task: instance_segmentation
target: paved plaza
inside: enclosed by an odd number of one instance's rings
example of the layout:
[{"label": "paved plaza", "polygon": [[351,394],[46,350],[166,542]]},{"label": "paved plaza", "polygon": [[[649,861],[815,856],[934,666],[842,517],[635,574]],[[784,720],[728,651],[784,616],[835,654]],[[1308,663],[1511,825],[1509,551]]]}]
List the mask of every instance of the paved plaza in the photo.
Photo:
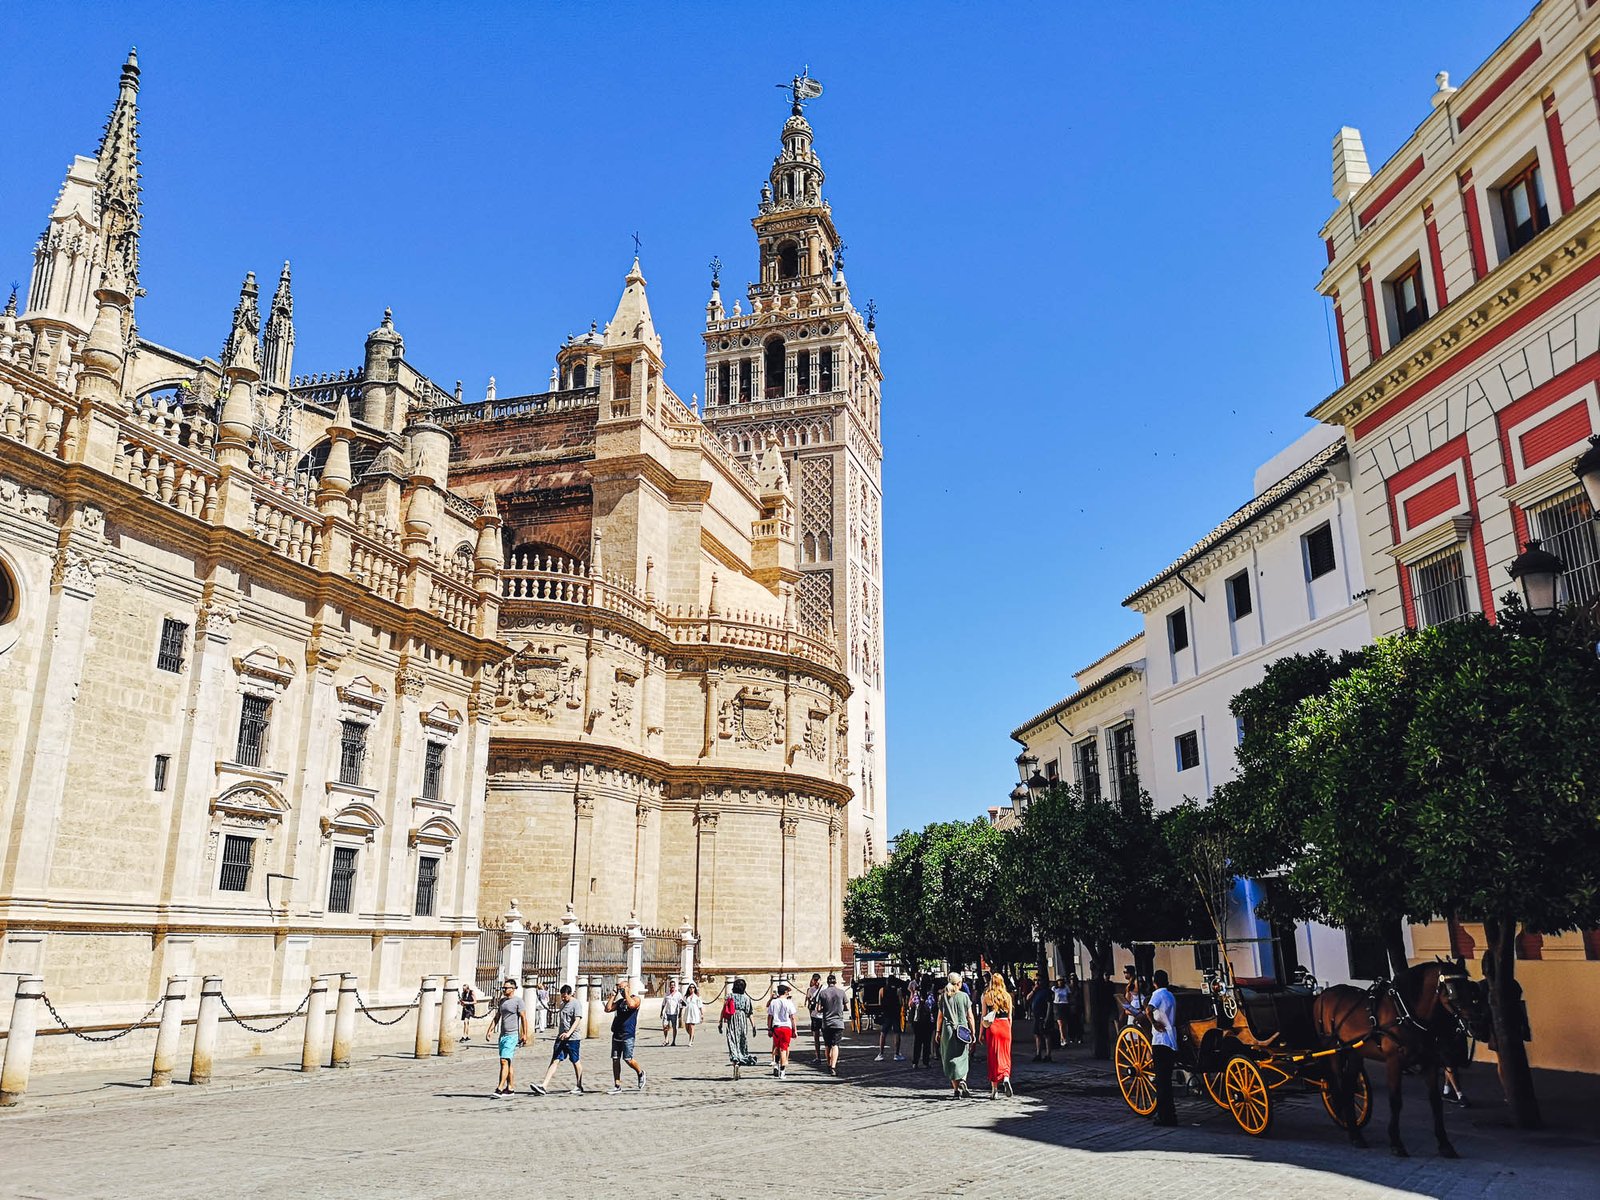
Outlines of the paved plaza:
[{"label": "paved plaza", "polygon": [[[1295,1096],[1281,1106],[1271,1139],[1250,1140],[1206,1100],[1180,1099],[1180,1128],[1159,1130],[1126,1110],[1104,1065],[1078,1056],[1051,1064],[1017,1063],[1015,1100],[948,1102],[939,1071],[874,1061],[875,1043],[865,1032],[847,1044],[837,1080],[812,1069],[807,1046],[782,1084],[757,1067],[735,1083],[713,1028],[692,1047],[660,1048],[649,1035],[639,1039],[649,1088],[610,1097],[606,1040],[584,1043],[593,1094],[532,1097],[525,1088],[548,1061],[548,1037],[518,1055],[520,1094],[510,1102],[493,1100],[494,1051],[480,1040],[456,1058],[419,1062],[367,1050],[353,1069],[303,1077],[279,1062],[224,1063],[210,1089],[179,1086],[157,1094],[112,1076],[40,1078],[26,1107],[0,1114],[0,1195],[7,1197],[267,1197],[562,1195],[616,1188],[638,1196],[717,1198],[811,1191],[831,1196],[1208,1197],[1258,1195],[1593,1196],[1600,1173],[1600,1136],[1567,1127],[1518,1136],[1505,1129],[1498,1107],[1447,1113],[1461,1160],[1444,1162],[1433,1155],[1425,1105],[1412,1082],[1404,1130],[1415,1157],[1398,1161],[1377,1145],[1364,1152],[1350,1149],[1313,1096]],[[1495,1085],[1482,1066],[1470,1078],[1485,1097]],[[571,1086],[565,1064],[557,1082]]]}]

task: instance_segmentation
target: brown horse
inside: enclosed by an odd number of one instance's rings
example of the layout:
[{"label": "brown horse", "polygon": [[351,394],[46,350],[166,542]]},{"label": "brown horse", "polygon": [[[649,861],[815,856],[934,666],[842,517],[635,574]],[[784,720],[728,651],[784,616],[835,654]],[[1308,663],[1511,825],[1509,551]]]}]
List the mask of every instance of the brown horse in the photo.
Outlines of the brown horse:
[{"label": "brown horse", "polygon": [[[1391,1151],[1398,1156],[1408,1156],[1399,1131],[1402,1074],[1411,1067],[1419,1070],[1430,1103],[1439,1155],[1448,1158],[1458,1157],[1445,1132],[1440,1077],[1441,1066],[1448,1060],[1451,1047],[1464,1033],[1479,1038],[1488,1030],[1487,1012],[1480,987],[1469,979],[1463,966],[1450,962],[1434,962],[1406,968],[1392,981],[1380,981],[1367,990],[1348,985],[1331,985],[1316,997],[1312,1015],[1318,1034],[1328,1042],[1358,1047],[1360,1056],[1385,1063],[1390,1115],[1388,1129]],[[1352,1125],[1353,1141],[1363,1144]]]}]

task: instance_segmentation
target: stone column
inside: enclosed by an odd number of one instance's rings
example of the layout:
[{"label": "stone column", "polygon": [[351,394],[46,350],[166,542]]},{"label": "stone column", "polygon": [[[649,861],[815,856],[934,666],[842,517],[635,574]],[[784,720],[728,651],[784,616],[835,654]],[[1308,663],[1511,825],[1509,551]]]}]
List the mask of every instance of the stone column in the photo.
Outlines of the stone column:
[{"label": "stone column", "polygon": [[440,1021],[437,1052],[441,1056],[452,1056],[456,1054],[461,1040],[460,992],[461,984],[459,977],[451,975],[444,977],[440,1003]]},{"label": "stone column", "polygon": [[327,1001],[328,985],[326,977],[316,976],[310,982],[305,1021],[301,1065],[302,1072],[314,1072],[321,1066],[327,1026]]},{"label": "stone column", "polygon": [[335,1015],[332,1051],[330,1065],[337,1068],[349,1068],[355,1026],[357,982],[354,973],[343,973],[341,979]]},{"label": "stone column", "polygon": [[522,973],[525,956],[527,931],[516,900],[512,899],[504,920],[504,926],[506,938],[502,946],[500,965],[501,981],[514,980],[521,987]]},{"label": "stone column", "polygon": [[630,913],[630,919],[625,932],[626,952],[626,964],[625,971],[636,994],[643,994],[642,962],[645,937],[641,923],[637,919],[635,914]]},{"label": "stone column", "polygon": [[420,1059],[434,1056],[439,1026],[439,998],[437,977],[429,975],[421,978],[418,1003],[415,1042],[415,1057]]},{"label": "stone column", "polygon": [[798,816],[786,813],[780,817],[782,849],[781,857],[782,885],[782,927],[780,931],[780,948],[779,965],[785,967],[793,964],[796,948],[796,935],[798,894],[795,863],[796,853],[796,840],[799,823]]},{"label": "stone column", "polygon": [[603,981],[601,976],[589,976],[588,981],[588,995],[586,1008],[587,1038],[599,1038],[604,1030],[607,1015],[604,1011],[603,990]]},{"label": "stone column", "polygon": [[186,982],[181,976],[171,976],[167,981],[152,1063],[152,1069],[149,1086],[153,1088],[169,1086],[175,1065],[181,1033],[182,1009],[187,990]]},{"label": "stone column", "polygon": [[218,1024],[221,1008],[222,978],[218,976],[206,976],[203,980],[198,1014],[195,1029],[189,1081],[191,1085],[202,1085],[211,1082],[218,1031]]},{"label": "stone column", "polygon": [[589,917],[589,883],[591,876],[594,823],[594,801],[592,796],[581,791],[574,797],[575,811],[572,889],[571,901],[575,904],[578,895],[584,896],[584,916]]},{"label": "stone column", "polygon": [[680,949],[680,986],[686,989],[695,979],[695,950],[698,940],[694,934],[690,917],[686,914],[678,934]]},{"label": "stone column", "polygon": [[701,952],[702,956],[715,953],[718,945],[716,938],[717,890],[716,849],[719,814],[717,810],[702,806],[696,810],[695,819],[697,830],[697,900],[695,918],[701,941],[709,950]]},{"label": "stone column", "polygon": [[43,1007],[44,986],[41,976],[23,974],[18,981],[8,1031],[3,1066],[0,1070],[0,1108],[20,1104],[27,1090],[40,1011]]},{"label": "stone column", "polygon": [[568,903],[563,920],[558,932],[558,972],[557,991],[561,985],[570,985],[577,989],[579,982],[580,959],[583,934],[577,921],[573,905]]}]

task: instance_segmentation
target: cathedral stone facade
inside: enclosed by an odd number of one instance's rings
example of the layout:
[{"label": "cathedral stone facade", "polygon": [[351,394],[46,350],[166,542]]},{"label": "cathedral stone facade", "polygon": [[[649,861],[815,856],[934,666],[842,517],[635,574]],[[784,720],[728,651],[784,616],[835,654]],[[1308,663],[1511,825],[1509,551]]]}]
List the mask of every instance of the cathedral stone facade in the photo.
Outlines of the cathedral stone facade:
[{"label": "cathedral stone facade", "polygon": [[352,368],[297,375],[291,273],[286,263],[268,302],[248,274],[215,357],[169,350],[140,331],[138,64],[130,54],[98,155],[74,158],[36,250],[25,303],[0,313],[0,727],[0,829],[0,972],[36,972],[73,1024],[109,1027],[137,1018],[169,975],[221,974],[240,1013],[293,1012],[315,974],[354,971],[372,1008],[407,1004],[422,972],[473,974],[480,918],[516,899],[531,920],[557,920],[569,904],[586,927],[694,928],[705,970],[800,971],[839,963],[843,883],[883,845],[876,340],[849,302],[806,125],[797,108],[757,224],[764,266],[748,319],[711,305],[709,377],[718,378],[734,341],[788,344],[781,403],[747,394],[743,424],[724,390],[708,422],[671,392],[637,260],[609,325],[560,346],[549,392],[467,404],[416,369],[387,310]]}]

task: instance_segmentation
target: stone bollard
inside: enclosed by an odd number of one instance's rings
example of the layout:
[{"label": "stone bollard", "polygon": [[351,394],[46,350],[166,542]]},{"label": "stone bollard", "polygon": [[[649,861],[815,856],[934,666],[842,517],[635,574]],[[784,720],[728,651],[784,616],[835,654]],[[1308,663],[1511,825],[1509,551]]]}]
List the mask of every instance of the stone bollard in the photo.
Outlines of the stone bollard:
[{"label": "stone bollard", "polygon": [[221,976],[206,976],[203,980],[198,1014],[195,1029],[189,1081],[191,1085],[208,1084],[211,1080],[218,1036],[218,1025],[221,1011],[222,981]]},{"label": "stone bollard", "polygon": [[18,981],[5,1050],[3,1067],[0,1071],[0,1106],[9,1107],[20,1103],[27,1090],[35,1039],[44,994],[43,979],[36,975],[22,975]]},{"label": "stone bollard", "polygon": [[439,1056],[452,1056],[457,1053],[461,1036],[460,979],[452,975],[444,978],[444,989],[440,999],[441,1013],[438,1052]]},{"label": "stone bollard", "polygon": [[182,1009],[187,990],[185,978],[178,976],[168,978],[156,1040],[149,1087],[156,1088],[170,1085],[180,1042],[182,1023]]},{"label": "stone bollard", "polygon": [[341,977],[334,1023],[332,1054],[330,1065],[336,1068],[349,1068],[355,1025],[357,983],[355,973],[344,973]]},{"label": "stone bollard", "polygon": [[437,1037],[439,1024],[438,993],[437,979],[433,976],[422,976],[418,1001],[415,1046],[415,1057],[420,1059],[434,1056],[434,1044]]},{"label": "stone bollard", "polygon": [[328,983],[325,977],[317,976],[310,981],[305,1023],[301,1065],[301,1070],[308,1073],[317,1071],[322,1064],[323,1047],[326,1040]]},{"label": "stone bollard", "polygon": [[604,1029],[607,1016],[604,1009],[602,976],[590,976],[589,980],[586,1013],[586,1038],[600,1038]]}]

